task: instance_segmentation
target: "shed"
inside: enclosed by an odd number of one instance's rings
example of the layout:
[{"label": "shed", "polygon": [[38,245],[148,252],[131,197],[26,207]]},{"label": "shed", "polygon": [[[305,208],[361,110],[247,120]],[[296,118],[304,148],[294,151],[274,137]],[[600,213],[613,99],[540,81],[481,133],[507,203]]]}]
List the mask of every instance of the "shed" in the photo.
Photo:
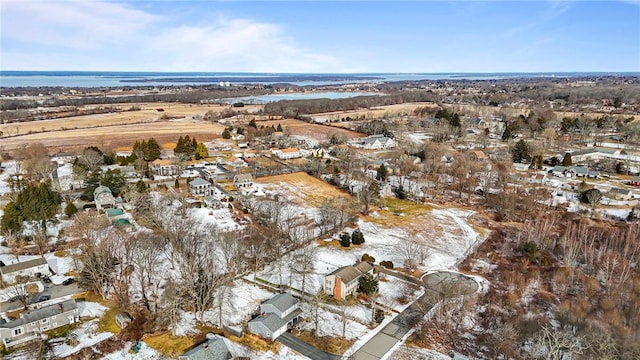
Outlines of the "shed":
[{"label": "shed", "polygon": [[125,312],[121,312],[116,315],[115,320],[116,324],[122,329],[126,328],[132,321],[133,319],[129,314]]}]

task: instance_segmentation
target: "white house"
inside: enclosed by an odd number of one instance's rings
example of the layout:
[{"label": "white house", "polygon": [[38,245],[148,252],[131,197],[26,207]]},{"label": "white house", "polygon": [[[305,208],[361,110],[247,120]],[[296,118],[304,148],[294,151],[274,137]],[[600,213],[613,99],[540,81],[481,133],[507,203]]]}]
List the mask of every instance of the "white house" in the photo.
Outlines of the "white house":
[{"label": "white house", "polygon": [[101,185],[94,190],[94,200],[97,210],[111,208],[115,207],[116,201],[110,189],[111,188]]},{"label": "white house", "polygon": [[211,186],[211,184],[207,181],[199,177],[189,182],[189,190],[191,194],[191,195],[196,196],[203,195],[207,195]]},{"label": "white house", "polygon": [[67,300],[61,303],[55,304],[38,309],[22,313],[19,319],[1,323],[0,326],[0,337],[5,348],[15,346],[41,337],[43,332],[70,324],[76,323],[79,319],[79,314],[76,302],[73,300]]},{"label": "white house", "polygon": [[252,187],[253,185],[252,175],[249,173],[246,173],[242,174],[238,174],[234,176],[233,180],[234,186],[238,189]]},{"label": "white house", "polygon": [[249,331],[272,341],[278,337],[299,320],[301,312],[298,306],[298,300],[288,293],[279,294],[266,301],[260,305],[260,315],[249,322],[248,327]]},{"label": "white house", "polygon": [[154,175],[167,176],[173,176],[179,174],[179,167],[175,164],[173,160],[167,159],[157,159],[149,164],[150,169]]},{"label": "white house", "polygon": [[51,275],[48,263],[45,258],[36,258],[36,259],[15,263],[0,267],[0,272],[2,279],[5,283],[10,283],[14,282],[16,277],[21,276],[32,277],[40,275],[43,276],[47,276]]},{"label": "white house", "polygon": [[280,159],[285,160],[291,159],[298,158],[302,157],[302,154],[298,148],[288,148],[284,149],[280,149],[274,152],[276,156]]},{"label": "white house", "polygon": [[328,295],[332,295],[336,300],[344,299],[349,295],[355,294],[358,288],[359,282],[359,278],[365,274],[369,274],[373,275],[373,266],[367,262],[360,262],[354,266],[352,265],[339,268],[325,276],[323,287],[324,292]]},{"label": "white house", "polygon": [[376,150],[393,148],[395,145],[395,141],[392,139],[383,135],[372,135],[365,138],[361,139],[361,146],[365,149],[374,149]]}]

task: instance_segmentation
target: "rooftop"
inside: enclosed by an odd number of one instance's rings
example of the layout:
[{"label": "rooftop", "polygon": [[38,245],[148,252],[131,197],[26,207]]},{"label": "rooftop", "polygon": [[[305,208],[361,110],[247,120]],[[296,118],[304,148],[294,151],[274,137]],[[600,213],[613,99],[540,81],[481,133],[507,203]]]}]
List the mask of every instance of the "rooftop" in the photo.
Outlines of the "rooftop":
[{"label": "rooftop", "polygon": [[7,274],[35,267],[42,265],[48,264],[45,258],[38,258],[36,259],[30,260],[13,264],[7,265],[3,267],[0,267],[0,272],[3,274]]},{"label": "rooftop", "polygon": [[298,300],[294,298],[291,294],[287,293],[282,293],[284,294],[279,294],[269,299],[263,303],[264,305],[268,304],[272,305],[281,311],[285,311],[298,303]]},{"label": "rooftop", "polygon": [[37,321],[77,309],[77,305],[75,300],[67,300],[61,303],[55,304],[38,309],[29,311],[21,314],[21,318],[2,324],[0,324],[0,328],[13,328]]}]

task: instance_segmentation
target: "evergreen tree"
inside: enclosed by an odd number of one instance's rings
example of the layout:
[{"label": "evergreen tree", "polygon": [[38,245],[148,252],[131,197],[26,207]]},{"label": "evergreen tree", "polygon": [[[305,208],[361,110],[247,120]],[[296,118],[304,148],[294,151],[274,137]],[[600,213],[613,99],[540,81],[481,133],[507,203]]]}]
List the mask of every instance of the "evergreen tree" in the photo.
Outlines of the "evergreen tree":
[{"label": "evergreen tree", "polygon": [[514,163],[515,162],[529,162],[531,159],[529,145],[522,139],[517,142],[512,150],[512,155]]},{"label": "evergreen tree", "polygon": [[570,153],[565,153],[562,163],[563,166],[568,167],[572,165],[572,158]]},{"label": "evergreen tree", "polygon": [[222,133],[222,138],[225,139],[229,139],[231,138],[231,134],[228,128],[227,129],[226,127]]},{"label": "evergreen tree", "polygon": [[401,185],[399,186],[394,188],[393,191],[396,197],[397,198],[402,200],[407,198],[407,195],[405,190],[403,186]]},{"label": "evergreen tree", "polygon": [[30,221],[42,224],[46,227],[46,221],[52,218],[58,213],[61,202],[61,198],[59,194],[51,189],[49,182],[38,183],[27,183],[24,189],[20,191],[14,201],[8,203],[4,210],[4,216],[2,217],[0,229],[4,232],[9,231],[18,232],[22,230],[23,221]]},{"label": "evergreen tree", "polygon": [[282,132],[283,130],[283,129],[280,123],[278,123],[276,130],[278,132]]},{"label": "evergreen tree", "polygon": [[384,164],[385,163],[382,163],[377,170],[376,179],[376,180],[381,181],[386,181],[388,174],[388,172]]},{"label": "evergreen tree", "polygon": [[65,210],[65,216],[66,214],[69,218],[70,217],[77,213],[78,211],[77,207],[75,206],[73,202],[69,201],[66,206],[64,212]]},{"label": "evergreen tree", "polygon": [[351,237],[346,233],[342,233],[340,236],[340,242],[341,246],[346,247],[350,247],[351,241]]},{"label": "evergreen tree", "polygon": [[123,175],[119,169],[112,170],[108,169],[103,175],[100,181],[101,184],[107,187],[115,194],[119,194],[124,186],[126,185],[126,181]]},{"label": "evergreen tree", "polygon": [[353,231],[351,237],[351,242],[355,245],[359,245],[365,243],[364,236],[360,230],[358,229],[357,229]]},{"label": "evergreen tree", "polygon": [[144,160],[147,161],[153,161],[159,159],[161,154],[161,148],[159,144],[154,138],[151,138],[147,141],[146,146],[144,149]]},{"label": "evergreen tree", "polygon": [[206,147],[203,143],[198,143],[195,149],[195,158],[196,160],[203,159],[208,157],[208,151]]},{"label": "evergreen tree", "polygon": [[248,126],[252,127],[256,129],[257,129],[257,125],[255,121],[255,119],[251,119],[249,123],[248,122]]},{"label": "evergreen tree", "polygon": [[379,281],[372,276],[372,275],[367,273],[359,278],[359,286],[358,291],[368,296],[370,296],[378,292]]},{"label": "evergreen tree", "polygon": [[93,194],[97,187],[100,186],[102,174],[101,173],[101,169],[97,168],[90,173],[86,181],[86,186],[81,197],[82,200],[89,201],[94,201]]}]

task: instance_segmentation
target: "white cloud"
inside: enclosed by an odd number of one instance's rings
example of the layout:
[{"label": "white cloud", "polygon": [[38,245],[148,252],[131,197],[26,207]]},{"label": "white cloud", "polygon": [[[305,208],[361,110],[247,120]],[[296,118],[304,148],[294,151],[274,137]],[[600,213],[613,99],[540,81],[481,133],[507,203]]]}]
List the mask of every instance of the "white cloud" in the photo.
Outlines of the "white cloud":
[{"label": "white cloud", "polygon": [[2,1],[2,45],[3,61],[2,68],[20,70],[120,70],[143,71],[245,71],[268,72],[312,72],[335,71],[344,67],[340,58],[301,47],[285,32],[289,31],[280,25],[246,19],[230,18],[217,14],[203,24],[175,24],[176,19],[154,14],[115,3],[104,2],[34,2]]}]

